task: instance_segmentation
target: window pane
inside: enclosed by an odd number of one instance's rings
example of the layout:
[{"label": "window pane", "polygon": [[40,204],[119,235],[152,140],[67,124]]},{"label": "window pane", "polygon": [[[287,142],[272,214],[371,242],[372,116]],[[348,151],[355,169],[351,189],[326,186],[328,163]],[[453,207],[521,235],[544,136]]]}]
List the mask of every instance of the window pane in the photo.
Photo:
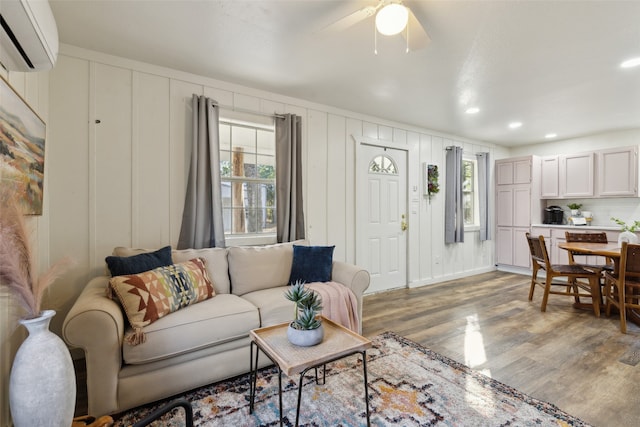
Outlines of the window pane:
[{"label": "window pane", "polygon": [[260,154],[273,156],[275,159],[275,147],[274,140],[275,136],[273,131],[257,130],[257,153]]},{"label": "window pane", "polygon": [[231,151],[231,126],[224,124],[219,124],[220,149],[220,150]]},{"label": "window pane", "polygon": [[246,153],[256,153],[256,130],[250,128],[238,126],[233,126],[231,136],[232,134],[232,142],[234,150],[241,149]]},{"label": "window pane", "polygon": [[220,160],[220,172],[222,177],[230,177],[231,175],[231,153],[228,151],[221,151],[220,154],[221,159]]},{"label": "window pane", "polygon": [[231,158],[232,172],[232,176],[237,177],[256,177],[256,155],[252,153],[248,153],[241,151],[234,151]]},{"label": "window pane", "polygon": [[395,165],[391,158],[382,155],[374,158],[371,162],[369,166],[369,173],[385,173],[392,174],[396,175],[398,173]]}]

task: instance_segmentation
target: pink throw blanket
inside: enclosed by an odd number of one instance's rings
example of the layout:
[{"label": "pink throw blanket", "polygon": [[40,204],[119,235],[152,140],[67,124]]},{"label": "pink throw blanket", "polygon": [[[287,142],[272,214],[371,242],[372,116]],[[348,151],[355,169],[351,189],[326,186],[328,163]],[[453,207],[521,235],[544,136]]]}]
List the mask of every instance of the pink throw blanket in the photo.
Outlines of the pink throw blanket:
[{"label": "pink throw blanket", "polygon": [[322,314],[329,319],[357,333],[359,323],[357,307],[357,300],[355,294],[348,287],[336,282],[316,282],[305,285],[310,289],[316,291],[322,299],[323,310]]}]

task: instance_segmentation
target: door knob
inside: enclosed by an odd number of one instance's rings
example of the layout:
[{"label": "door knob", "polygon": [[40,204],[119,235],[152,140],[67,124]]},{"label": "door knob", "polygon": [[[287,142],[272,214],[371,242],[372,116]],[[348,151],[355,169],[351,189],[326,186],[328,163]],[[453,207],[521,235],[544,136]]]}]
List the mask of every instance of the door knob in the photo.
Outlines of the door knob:
[{"label": "door knob", "polygon": [[408,225],[405,219],[405,215],[403,213],[401,216],[402,220],[401,221],[401,230],[403,231],[407,230],[408,226]]}]

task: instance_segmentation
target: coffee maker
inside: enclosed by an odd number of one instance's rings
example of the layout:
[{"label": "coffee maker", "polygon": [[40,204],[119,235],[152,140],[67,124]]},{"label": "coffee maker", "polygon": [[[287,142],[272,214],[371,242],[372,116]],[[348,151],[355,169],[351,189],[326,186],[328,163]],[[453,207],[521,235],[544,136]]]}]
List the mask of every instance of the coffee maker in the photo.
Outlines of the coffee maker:
[{"label": "coffee maker", "polygon": [[563,224],[564,212],[562,208],[558,206],[550,206],[544,209],[544,217],[543,224]]}]

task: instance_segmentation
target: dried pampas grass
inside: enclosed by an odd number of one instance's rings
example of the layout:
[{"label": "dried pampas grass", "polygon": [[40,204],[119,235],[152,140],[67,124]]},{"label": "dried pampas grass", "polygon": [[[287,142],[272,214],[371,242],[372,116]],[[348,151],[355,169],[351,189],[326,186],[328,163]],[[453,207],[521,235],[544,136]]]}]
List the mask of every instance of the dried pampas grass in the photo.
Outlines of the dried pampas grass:
[{"label": "dried pampas grass", "polygon": [[23,215],[15,198],[5,189],[0,192],[0,286],[7,288],[10,294],[17,299],[20,304],[27,312],[27,318],[34,318],[39,316],[42,298],[45,291],[63,272],[71,263],[68,257],[52,265],[47,272],[36,278],[34,274],[34,266],[32,265],[30,241]]}]

